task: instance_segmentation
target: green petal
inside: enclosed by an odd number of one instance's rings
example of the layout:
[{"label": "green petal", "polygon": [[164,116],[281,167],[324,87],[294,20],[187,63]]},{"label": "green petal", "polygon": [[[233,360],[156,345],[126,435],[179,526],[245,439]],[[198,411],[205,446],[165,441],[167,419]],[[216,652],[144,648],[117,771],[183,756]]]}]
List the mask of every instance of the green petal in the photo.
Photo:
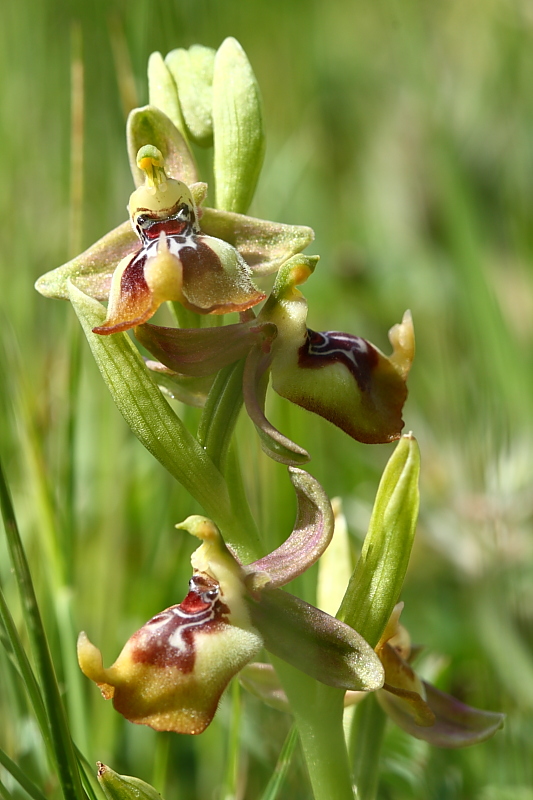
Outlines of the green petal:
[{"label": "green petal", "polygon": [[[298,504],[296,521],[292,533],[281,546],[268,555],[245,567],[245,571],[251,573],[246,582],[252,591],[256,588],[261,589],[266,585],[270,588],[282,586],[302,574],[320,558],[330,542],[333,534],[334,522],[333,512],[328,497],[317,480],[303,470],[290,467],[289,472],[291,481],[296,491]],[[254,582],[254,573],[257,573],[257,586]],[[268,575],[268,584],[264,583]]]},{"label": "green petal", "polygon": [[126,256],[133,253],[140,248],[140,242],[129,221],[127,221],[105,235],[80,255],[63,265],[51,271],[46,273],[37,280],[35,287],[41,294],[47,297],[61,299],[69,299],[68,282],[70,278],[85,294],[102,301],[108,297],[113,273],[119,262]]},{"label": "green petal", "polygon": [[105,795],[108,800],[163,800],[162,796],[151,786],[143,781],[135,777],[120,775],[104,764],[97,762],[98,770],[97,776],[99,783],[103,790]]},{"label": "green petal", "polygon": [[384,690],[379,692],[377,696],[382,707],[398,726],[414,737],[424,740],[433,745],[446,748],[461,748],[482,742],[491,737],[503,724],[505,715],[500,713],[484,711],[468,706],[449,695],[424,682],[427,704],[435,716],[435,723],[429,727],[417,725],[409,711],[404,709],[403,700]]},{"label": "green petal", "polygon": [[274,272],[289,258],[305,249],[314,239],[314,232],[310,227],[290,225],[259,219],[242,214],[204,207],[200,222],[203,233],[225,240],[234,246],[249,265],[256,276],[267,275]]},{"label": "green petal", "polygon": [[127,125],[127,137],[129,162],[136,187],[144,186],[145,176],[143,172],[137,165],[137,155],[140,148],[150,144],[155,147],[162,153],[165,164],[165,170],[168,177],[182,181],[188,185],[197,181],[197,171],[193,156],[187,144],[182,135],[168,117],[160,110],[154,106],[146,106],[132,110],[128,118]]},{"label": "green petal", "polygon": [[203,147],[211,147],[213,140],[213,121],[212,117],[214,64],[216,51],[211,48],[196,44],[187,50],[180,48],[174,50],[167,54],[165,61],[176,84],[183,118],[189,135],[194,142]]},{"label": "green petal", "polygon": [[343,689],[370,691],[378,689],[383,685],[384,673],[382,665],[374,651],[354,629],[298,598],[280,589],[265,589],[258,593],[258,599],[249,599],[252,623],[262,634],[267,650],[314,678],[328,685]]},{"label": "green petal", "polygon": [[418,481],[420,466],[419,450],[415,438],[410,434],[402,437],[388,463],[380,482],[368,530],[361,553],[339,612],[339,617],[357,629],[371,645],[376,646],[385,628],[400,594],[408,564],[418,515],[419,500]]},{"label": "green petal", "polygon": [[252,199],[262,165],[265,148],[260,93],[252,68],[242,47],[234,38],[229,37],[222,44],[216,54],[214,65],[213,88],[214,168],[216,187],[216,206],[224,210],[245,213]]}]

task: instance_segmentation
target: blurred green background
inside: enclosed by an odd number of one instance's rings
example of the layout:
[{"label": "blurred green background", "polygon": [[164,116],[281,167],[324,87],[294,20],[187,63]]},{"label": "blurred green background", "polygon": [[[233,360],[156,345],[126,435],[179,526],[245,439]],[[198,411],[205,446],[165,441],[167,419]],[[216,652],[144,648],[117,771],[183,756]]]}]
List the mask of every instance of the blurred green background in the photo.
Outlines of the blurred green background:
[{"label": "blurred green background", "polygon": [[[386,330],[412,309],[418,346],[405,417],[422,450],[421,513],[418,536],[404,593],[404,621],[416,642],[425,643],[422,667],[438,686],[479,707],[507,712],[506,727],[489,742],[459,753],[432,749],[390,727],[383,752],[380,797],[386,800],[531,800],[533,796],[533,463],[532,398],[533,369],[533,10],[527,0],[366,0],[224,0],[4,0],[0,30],[0,128],[3,168],[0,183],[0,443],[76,740],[89,759],[153,782],[168,800],[223,798],[229,780],[228,747],[232,703],[242,705],[239,792],[248,800],[261,796],[289,726],[289,719],[247,696],[225,699],[213,725],[198,739],[159,733],[125,723],[76,670],[73,631],[86,629],[110,663],[133,630],[162,608],[180,600],[185,592],[191,546],[172,526],[197,508],[131,436],[101,382],[67,303],[42,299],[33,289],[33,281],[121,222],[132,186],[125,149],[124,120],[131,107],[147,102],[146,65],[149,52],[200,43],[216,48],[227,35],[235,36],[247,51],[263,93],[267,142],[265,165],[251,212],[261,217],[313,226],[321,262],[306,288],[311,328],[345,330],[368,338],[387,352]],[[377,483],[391,449],[356,444],[321,419],[275,399],[270,413],[284,431],[312,453],[310,469],[330,494],[342,496],[355,551],[365,532]],[[0,655],[0,745],[54,796],[54,787],[22,686],[3,651]],[[294,506],[284,469],[265,458],[244,419],[240,430],[253,506],[274,543],[285,537],[292,527]],[[299,754],[281,797],[305,800],[311,794]],[[4,542],[0,543],[0,577],[17,620],[21,620]],[[196,412],[184,408],[183,416],[194,421]]]}]

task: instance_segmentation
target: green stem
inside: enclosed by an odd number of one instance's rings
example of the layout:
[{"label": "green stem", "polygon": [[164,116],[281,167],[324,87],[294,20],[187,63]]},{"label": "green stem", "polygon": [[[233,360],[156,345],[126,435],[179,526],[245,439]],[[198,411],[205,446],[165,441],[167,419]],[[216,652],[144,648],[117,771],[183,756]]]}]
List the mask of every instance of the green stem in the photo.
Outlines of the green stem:
[{"label": "green stem", "polygon": [[205,405],[198,430],[197,437],[200,443],[217,468],[222,471],[227,451],[243,401],[242,384],[244,365],[244,359],[220,370],[215,379]]},{"label": "green stem", "polygon": [[227,481],[231,505],[235,516],[240,520],[242,527],[248,531],[248,536],[254,547],[253,561],[265,553],[261,541],[261,537],[255,520],[252,514],[243,481],[241,466],[237,449],[233,441],[228,449],[224,474]]},{"label": "green stem", "polygon": [[344,692],[319,683],[282,661],[270,656],[289,700],[299,735],[309,774],[315,800],[354,800],[349,764],[343,729],[343,706]]},{"label": "green stem", "polygon": [[356,710],[352,726],[349,749],[358,800],[376,800],[379,781],[379,758],[386,725],[386,717],[378,703],[374,693],[369,693],[368,697],[364,699]]},{"label": "green stem", "polygon": [[204,408],[197,435],[198,440],[213,463],[222,473],[226,479],[232,512],[237,526],[227,529],[231,536],[230,543],[239,545],[239,554],[246,562],[255,560],[263,554],[263,550],[259,533],[249,507],[242,480],[237,454],[230,446],[235,427],[243,401],[243,392],[242,388],[244,365],[244,359],[222,369],[217,375]]},{"label": "green stem", "polygon": [[202,326],[202,319],[200,315],[187,309],[180,303],[171,301],[168,305],[179,327],[185,329],[198,328]]}]

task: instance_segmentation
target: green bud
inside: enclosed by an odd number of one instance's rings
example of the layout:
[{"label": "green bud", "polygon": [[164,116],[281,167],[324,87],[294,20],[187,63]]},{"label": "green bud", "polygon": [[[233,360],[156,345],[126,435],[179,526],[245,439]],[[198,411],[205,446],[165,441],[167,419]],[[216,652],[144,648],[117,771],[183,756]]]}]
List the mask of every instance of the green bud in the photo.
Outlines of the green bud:
[{"label": "green bud", "polygon": [[162,796],[153,787],[141,780],[135,777],[120,775],[101,762],[97,762],[98,770],[97,777],[105,795],[108,800],[163,800]]},{"label": "green bud", "polygon": [[216,185],[216,206],[224,210],[242,213],[247,211],[254,193],[264,157],[264,138],[261,103],[258,85],[250,64],[241,46],[235,39],[230,37],[224,41],[216,54],[214,66],[213,87],[214,169]]},{"label": "green bud", "polygon": [[419,449],[416,440],[411,433],[401,438],[386,467],[380,482],[368,530],[362,550],[340,609],[338,617],[359,632],[372,647],[376,646],[385,628],[400,594],[408,564],[415,532],[419,505],[418,479],[420,467]]},{"label": "green bud", "polygon": [[158,108],[170,119],[185,139],[187,140],[187,135],[178,97],[178,93],[174,79],[160,52],[155,52],[150,55],[148,63],[148,74],[149,104]]},{"label": "green bud", "polygon": [[213,79],[215,56],[215,50],[201,45],[194,45],[188,50],[179,48],[170,52],[165,59],[166,65],[176,84],[181,110],[188,134],[195,143],[203,147],[211,147],[213,140],[213,120],[212,116],[213,94]]}]

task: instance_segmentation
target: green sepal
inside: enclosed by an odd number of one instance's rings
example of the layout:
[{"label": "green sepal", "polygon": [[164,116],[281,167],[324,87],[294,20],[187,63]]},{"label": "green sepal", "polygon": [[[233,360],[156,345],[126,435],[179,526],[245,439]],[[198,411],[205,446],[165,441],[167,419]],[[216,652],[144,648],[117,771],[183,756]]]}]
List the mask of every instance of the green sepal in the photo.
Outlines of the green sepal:
[{"label": "green sepal", "polygon": [[204,147],[210,147],[213,142],[213,121],[212,117],[214,64],[216,51],[211,48],[196,44],[187,49],[179,48],[168,53],[165,59],[165,63],[175,82],[182,114],[189,135],[195,144]]},{"label": "green sepal", "polygon": [[222,44],[216,54],[214,65],[213,92],[214,167],[216,189],[216,207],[245,214],[253,197],[263,161],[265,145],[259,87],[248,59],[240,44],[230,36]]},{"label": "green sepal", "polygon": [[137,155],[140,148],[149,145],[156,147],[162,154],[164,160],[167,177],[179,180],[189,185],[197,181],[197,170],[194,158],[185,139],[170,119],[158,108],[154,106],[146,106],[132,110],[128,118],[127,125],[127,143],[130,166],[136,187],[142,187],[145,182],[145,174],[137,165]]},{"label": "green sepal", "polygon": [[224,531],[229,513],[229,500],[225,483],[221,475],[197,441],[187,430],[179,418],[170,407],[152,378],[133,343],[125,332],[103,337],[92,333],[92,328],[100,325],[105,317],[105,309],[96,301],[84,294],[70,282],[70,299],[79,318],[97,364],[119,410],[134,433],[142,443],[203,507]]},{"label": "green sepal", "polygon": [[155,52],[150,55],[148,62],[148,75],[149,105],[157,107],[169,118],[187,142],[187,134],[180,106],[176,84],[168,66],[159,52]]},{"label": "green sepal", "polygon": [[305,249],[314,239],[314,231],[309,227],[292,225],[255,218],[239,213],[205,207],[202,211],[200,222],[201,229],[206,234],[225,240],[234,246],[244,258],[256,276],[272,274],[289,258]]},{"label": "green sepal", "polygon": [[139,238],[133,230],[129,219],[105,235],[81,254],[65,264],[42,275],[35,283],[35,288],[45,297],[69,300],[68,283],[71,279],[82,292],[98,300],[103,300],[108,298],[113,273],[117,265],[125,256],[138,250],[140,246]]},{"label": "green sepal", "polygon": [[377,645],[398,600],[409,561],[418,516],[419,500],[418,480],[420,468],[419,446],[411,433],[402,437],[387,464],[379,485],[368,529],[359,558],[339,611],[338,617],[359,631],[373,647]]},{"label": "green sepal", "polygon": [[382,665],[374,651],[357,631],[335,618],[283,590],[266,588],[259,592],[255,598],[248,598],[252,623],[262,635],[267,650],[313,678],[327,685],[346,690],[374,691],[383,685],[384,673]]},{"label": "green sepal", "polygon": [[154,789],[151,785],[135,777],[121,775],[100,762],[97,762],[98,770],[97,777],[100,785],[105,795],[108,800],[163,800],[161,794]]}]

